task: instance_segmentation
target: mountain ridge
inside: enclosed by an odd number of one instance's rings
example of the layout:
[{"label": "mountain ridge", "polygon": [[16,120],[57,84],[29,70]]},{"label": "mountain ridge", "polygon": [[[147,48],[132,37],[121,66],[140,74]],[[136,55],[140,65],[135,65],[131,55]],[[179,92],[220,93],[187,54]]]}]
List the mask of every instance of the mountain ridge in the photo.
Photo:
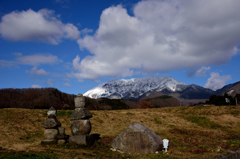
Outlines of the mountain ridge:
[{"label": "mountain ridge", "polygon": [[84,93],[84,96],[87,96],[91,98],[102,98],[121,99],[119,98],[126,99],[137,99],[143,96],[145,96],[146,93],[150,93],[154,91],[160,91],[164,89],[169,89],[169,91],[174,91],[182,89],[180,85],[188,85],[186,84],[178,81],[168,76],[165,77],[153,77],[135,78],[127,80],[123,79],[114,80],[107,82],[105,82],[94,88]]},{"label": "mountain ridge", "polygon": [[164,94],[171,95],[179,99],[208,99],[212,95],[219,95],[225,92],[237,83],[227,85],[222,88],[218,90],[214,91],[208,88],[205,88],[195,84],[190,84],[190,85],[180,82],[173,78],[169,76],[151,77],[138,78],[126,79],[121,79],[113,80],[105,82],[90,90],[83,94],[83,95],[88,97],[97,99],[98,98],[123,99],[128,100],[139,100],[149,95],[154,92],[160,92]]}]

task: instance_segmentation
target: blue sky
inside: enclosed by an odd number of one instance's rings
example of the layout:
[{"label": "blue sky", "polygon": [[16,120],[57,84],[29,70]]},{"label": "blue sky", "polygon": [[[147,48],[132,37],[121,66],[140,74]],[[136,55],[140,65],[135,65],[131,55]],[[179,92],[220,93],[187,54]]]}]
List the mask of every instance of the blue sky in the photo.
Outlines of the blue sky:
[{"label": "blue sky", "polygon": [[97,0],[44,0],[40,1],[24,0],[0,0],[0,73],[1,77],[0,88],[37,88],[54,87],[63,92],[74,94],[83,93],[106,81],[122,78],[126,79],[150,76],[170,76],[181,82],[198,85],[215,90],[225,85],[239,81],[240,73],[240,56],[239,52],[240,40],[240,0],[211,0],[207,1],[189,0],[106,0],[101,1]]}]

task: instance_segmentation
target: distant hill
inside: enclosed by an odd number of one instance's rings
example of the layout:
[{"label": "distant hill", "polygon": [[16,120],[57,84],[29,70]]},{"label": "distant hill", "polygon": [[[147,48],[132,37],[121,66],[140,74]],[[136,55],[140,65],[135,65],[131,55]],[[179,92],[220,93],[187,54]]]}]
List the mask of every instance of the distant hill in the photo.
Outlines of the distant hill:
[{"label": "distant hill", "polygon": [[[201,102],[203,103],[207,100],[213,103],[217,99],[217,95],[223,95],[226,93],[234,98],[240,98],[240,82],[235,82],[237,83],[227,85],[217,91],[213,91],[193,84],[189,85],[179,82],[175,80],[170,77],[163,78],[157,78],[149,77],[144,79],[138,80],[124,81],[124,80],[111,81],[110,83],[104,83],[90,91],[91,98],[87,96],[86,99],[86,108],[93,110],[102,110],[109,109],[107,110],[122,109],[133,109],[138,108],[141,100],[148,100],[151,104],[152,107],[164,107],[173,106],[186,105],[190,105]],[[8,89],[0,89],[0,108],[18,108],[41,109],[47,109],[52,106],[58,109],[74,109],[74,96],[76,95],[64,93],[55,88],[38,88],[18,89],[14,89],[10,88]],[[124,97],[121,99],[110,99],[113,98],[119,98]],[[97,99],[92,98],[96,97]],[[137,81],[137,83],[133,82]],[[95,94],[91,93],[95,92]]]},{"label": "distant hill", "polygon": [[[240,91],[237,87],[240,87],[239,84],[240,86],[240,81],[237,82],[233,83],[234,84],[229,84],[220,89],[216,90],[217,91],[213,94],[218,95],[223,95],[225,93],[230,91],[231,90],[235,90],[235,93],[239,92],[238,93],[239,95]],[[235,88],[231,88],[235,86],[236,86]]]},{"label": "distant hill", "polygon": [[52,106],[57,109],[73,109],[74,107],[74,95],[72,95],[65,93],[61,92],[57,89],[53,88],[36,88],[18,89],[14,89],[10,88],[8,89],[0,89],[0,108],[19,108],[40,109],[48,109]]},{"label": "distant hill", "polygon": [[[219,95],[221,92],[222,96],[224,93],[228,93],[227,94],[234,97],[235,96],[237,95],[235,94],[240,94],[240,82],[236,82],[236,83],[229,85],[225,86],[224,90],[220,92],[219,91]],[[225,91],[226,90],[228,91]]]}]

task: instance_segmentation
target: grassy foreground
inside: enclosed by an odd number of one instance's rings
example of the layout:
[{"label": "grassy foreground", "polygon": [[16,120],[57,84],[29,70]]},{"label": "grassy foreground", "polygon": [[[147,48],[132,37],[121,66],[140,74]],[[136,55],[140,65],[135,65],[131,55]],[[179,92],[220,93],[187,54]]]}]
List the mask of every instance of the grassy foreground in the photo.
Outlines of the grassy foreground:
[{"label": "grassy foreground", "polygon": [[[41,146],[40,142],[44,139],[42,124],[47,118],[46,114],[47,110],[33,109],[22,109],[12,108],[0,109],[0,158],[36,158],[40,159],[47,158],[215,158],[219,156],[227,154],[240,149],[240,106],[216,106],[206,107],[203,106],[199,107],[172,107],[164,108],[142,109],[119,110],[103,111],[90,111],[94,117],[90,119],[92,125],[92,129],[91,133],[95,133],[100,134],[101,139],[96,142],[92,147],[79,147],[68,145],[62,146],[58,145],[50,146]],[[113,139],[129,126],[132,122],[137,122],[142,123],[164,139],[165,138],[169,139],[169,149],[168,153],[159,152],[158,154],[138,155],[131,156],[127,154],[123,154],[116,152],[112,152],[110,144]],[[66,129],[66,135],[72,135],[70,130],[71,122],[69,117],[73,110],[59,110],[57,118]]]}]

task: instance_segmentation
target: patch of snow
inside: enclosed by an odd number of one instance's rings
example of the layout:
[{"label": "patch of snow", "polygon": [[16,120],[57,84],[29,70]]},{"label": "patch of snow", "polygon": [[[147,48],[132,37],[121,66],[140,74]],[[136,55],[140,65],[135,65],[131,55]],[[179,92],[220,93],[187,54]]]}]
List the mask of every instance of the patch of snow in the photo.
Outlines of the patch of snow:
[{"label": "patch of snow", "polygon": [[230,96],[234,91],[235,90],[231,90],[226,93]]}]

